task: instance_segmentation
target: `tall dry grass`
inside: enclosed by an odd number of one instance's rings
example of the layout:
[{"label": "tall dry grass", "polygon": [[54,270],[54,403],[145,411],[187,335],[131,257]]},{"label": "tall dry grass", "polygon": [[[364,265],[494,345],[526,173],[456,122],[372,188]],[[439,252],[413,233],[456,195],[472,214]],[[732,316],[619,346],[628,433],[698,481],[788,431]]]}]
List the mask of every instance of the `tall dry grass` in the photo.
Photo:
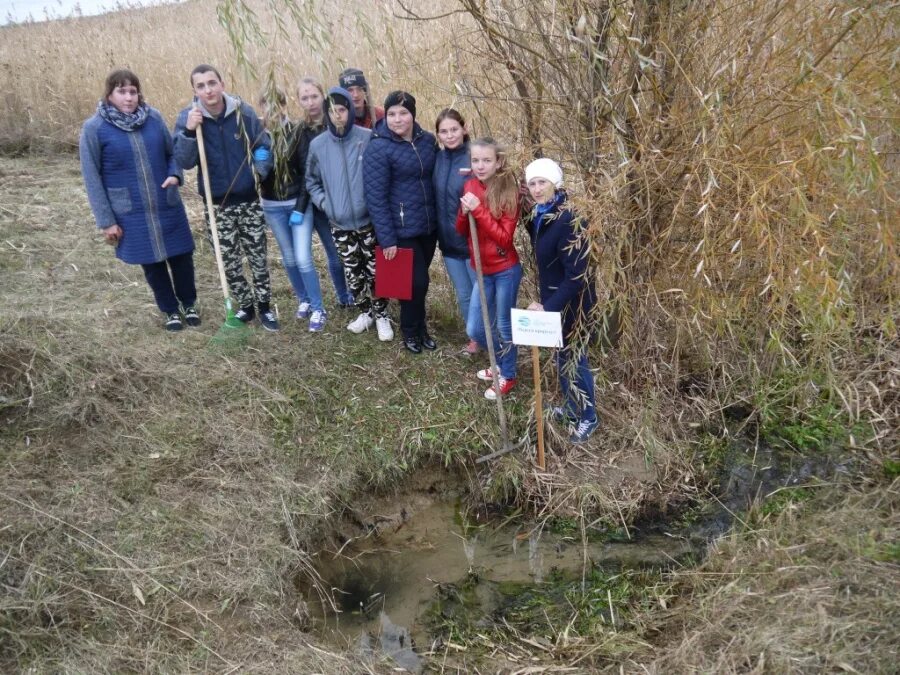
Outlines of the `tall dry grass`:
[{"label": "tall dry grass", "polygon": [[478,29],[467,50],[496,67],[463,75],[486,100],[514,96],[523,158],[542,153],[564,159],[581,209],[590,221],[593,259],[607,303],[602,308],[622,329],[618,359],[607,361],[602,375],[662,400],[691,389],[696,412],[713,417],[725,406],[742,399],[764,415],[766,382],[791,378],[794,414],[829,397],[854,421],[861,416],[876,422],[871,435],[882,438],[897,429],[890,374],[896,366],[896,310],[900,279],[897,237],[897,3],[793,0],[625,1],[578,0],[550,3],[458,2]]},{"label": "tall dry grass", "polygon": [[391,88],[404,86],[421,98],[420,113],[426,127],[439,109],[462,99],[447,77],[458,55],[449,56],[433,49],[441,35],[439,29],[422,30],[416,25],[394,19],[390,3],[338,5],[309,0],[288,3],[280,0],[189,0],[183,3],[149,7],[126,7],[118,12],[90,17],[72,17],[46,22],[0,27],[0,149],[75,147],[82,122],[93,113],[107,74],[115,67],[131,67],[140,77],[149,103],[161,110],[170,122],[190,100],[189,71],[200,62],[219,66],[229,90],[256,104],[259,91],[270,82],[283,86],[294,101],[296,80],[308,73],[320,78],[326,86],[337,85],[337,74],[348,65],[366,70],[373,98],[379,103]]}]

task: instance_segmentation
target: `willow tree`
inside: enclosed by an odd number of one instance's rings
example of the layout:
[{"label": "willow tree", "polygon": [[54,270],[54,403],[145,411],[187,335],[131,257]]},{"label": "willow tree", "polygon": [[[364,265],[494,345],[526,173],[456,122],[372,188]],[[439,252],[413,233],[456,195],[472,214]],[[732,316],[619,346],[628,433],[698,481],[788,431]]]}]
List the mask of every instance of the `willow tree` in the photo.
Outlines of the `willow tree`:
[{"label": "willow tree", "polygon": [[[516,141],[522,161],[545,154],[562,160],[577,205],[589,221],[593,268],[604,299],[601,315],[620,308],[623,322],[618,357],[605,360],[600,372],[607,377],[678,394],[688,378],[709,405],[753,396],[754,387],[787,369],[803,373],[796,390],[815,393],[826,388],[855,417],[860,409],[849,401],[865,400],[859,336],[869,336],[883,349],[897,336],[894,308],[898,290],[896,179],[887,162],[896,149],[896,3],[795,0],[522,0],[387,1],[356,9],[353,17],[335,18],[316,0],[268,0],[271,54],[292,30],[325,70],[347,57],[346,35],[355,36],[353,57],[387,81],[412,87],[436,109],[449,102],[467,109],[480,127]],[[243,0],[222,0],[219,12],[240,56],[261,33],[259,17]]]}]

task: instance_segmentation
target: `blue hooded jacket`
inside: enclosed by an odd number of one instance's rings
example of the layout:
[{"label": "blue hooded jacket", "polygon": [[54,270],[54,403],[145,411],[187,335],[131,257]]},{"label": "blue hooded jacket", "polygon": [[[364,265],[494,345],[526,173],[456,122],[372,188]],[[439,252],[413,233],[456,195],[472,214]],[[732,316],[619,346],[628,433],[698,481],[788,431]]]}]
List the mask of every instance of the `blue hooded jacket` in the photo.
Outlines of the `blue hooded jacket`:
[{"label": "blue hooded jacket", "polygon": [[433,176],[438,224],[438,238],[441,251],[445,257],[467,259],[469,255],[467,239],[459,235],[455,226],[464,184],[470,176],[461,174],[460,170],[470,167],[469,147],[468,143],[464,143],[452,150],[443,149],[438,152]]},{"label": "blue hooded jacket", "polygon": [[[259,161],[252,160],[252,152],[259,147],[270,148],[270,139],[253,108],[236,97],[225,94],[225,109],[222,115],[214,117],[201,106],[204,115],[203,130],[213,202],[224,205],[257,201],[258,194],[254,170],[260,179],[264,179],[272,169],[273,163],[271,159]],[[181,110],[176,122],[174,135],[174,156],[180,167],[186,170],[198,165],[199,159],[196,131],[187,131],[186,122],[192,106]],[[198,189],[201,195],[205,194],[201,173],[198,169]]]},{"label": "blue hooded jacket", "polygon": [[390,131],[384,119],[377,123],[363,159],[363,173],[366,201],[378,242],[384,248],[397,245],[398,240],[427,235],[434,232],[437,225],[433,181],[433,174],[437,150],[436,137],[422,129],[418,123],[414,123],[412,141],[407,141]]},{"label": "blue hooded jacket", "polygon": [[534,250],[537,265],[540,299],[545,311],[561,312],[564,335],[568,336],[579,316],[589,316],[597,300],[596,289],[589,265],[589,242],[585,234],[585,223],[567,203],[567,196],[563,190],[558,190],[552,207],[541,215],[537,204],[522,219],[529,234]]}]

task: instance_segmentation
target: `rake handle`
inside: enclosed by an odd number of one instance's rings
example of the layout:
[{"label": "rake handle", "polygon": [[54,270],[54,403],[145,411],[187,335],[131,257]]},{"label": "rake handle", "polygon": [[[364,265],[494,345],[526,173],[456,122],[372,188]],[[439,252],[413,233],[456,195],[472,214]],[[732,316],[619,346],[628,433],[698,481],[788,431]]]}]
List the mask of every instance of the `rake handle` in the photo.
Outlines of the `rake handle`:
[{"label": "rake handle", "polygon": [[220,282],[226,303],[230,309],[230,295],[223,263],[219,239],[214,206],[212,197],[204,139],[201,122],[196,129],[196,133],[201,171],[208,217]]}]

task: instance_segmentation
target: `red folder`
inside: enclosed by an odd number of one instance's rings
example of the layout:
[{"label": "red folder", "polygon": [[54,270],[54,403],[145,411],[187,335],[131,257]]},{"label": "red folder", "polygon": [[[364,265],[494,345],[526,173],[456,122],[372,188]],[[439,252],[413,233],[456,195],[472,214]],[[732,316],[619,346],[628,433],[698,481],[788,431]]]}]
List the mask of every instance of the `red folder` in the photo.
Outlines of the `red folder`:
[{"label": "red folder", "polygon": [[412,299],[413,250],[408,248],[398,248],[396,255],[392,260],[387,260],[384,256],[382,247],[376,245],[375,272],[375,284],[374,293],[376,297],[408,300]]}]

